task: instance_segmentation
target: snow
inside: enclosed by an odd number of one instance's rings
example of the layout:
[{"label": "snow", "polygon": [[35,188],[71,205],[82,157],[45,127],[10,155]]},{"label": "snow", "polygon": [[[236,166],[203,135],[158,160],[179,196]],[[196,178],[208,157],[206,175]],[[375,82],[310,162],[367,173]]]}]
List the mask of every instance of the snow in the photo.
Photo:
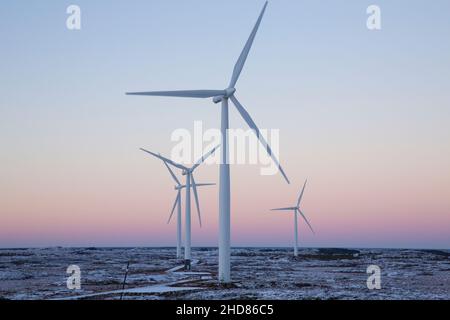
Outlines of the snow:
[{"label": "snow", "polygon": [[[141,294],[139,295],[148,294],[157,294],[175,292],[187,291],[198,290],[202,290],[201,288],[191,287],[172,287],[168,285],[155,285],[153,286],[142,287],[123,290],[116,290],[112,291],[100,292],[92,294],[75,296],[64,298],[56,299],[59,300],[72,300],[87,299],[97,297],[114,295],[112,296],[118,296],[122,295],[127,296],[131,294]],[[173,283],[170,285],[175,285],[178,283]]]}]

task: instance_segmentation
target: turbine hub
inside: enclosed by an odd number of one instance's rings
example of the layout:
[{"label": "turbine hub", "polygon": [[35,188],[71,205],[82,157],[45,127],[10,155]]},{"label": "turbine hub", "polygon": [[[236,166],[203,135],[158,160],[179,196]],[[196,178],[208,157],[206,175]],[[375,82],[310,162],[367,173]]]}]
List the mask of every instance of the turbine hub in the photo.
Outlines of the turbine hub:
[{"label": "turbine hub", "polygon": [[224,91],[226,92],[225,97],[228,98],[230,97],[235,93],[236,89],[234,88],[228,88]]},{"label": "turbine hub", "polygon": [[225,94],[220,96],[217,96],[213,97],[213,102],[216,104],[221,102],[224,98],[228,98],[232,96],[235,93],[236,89],[234,88],[228,88],[224,90],[225,92]]}]

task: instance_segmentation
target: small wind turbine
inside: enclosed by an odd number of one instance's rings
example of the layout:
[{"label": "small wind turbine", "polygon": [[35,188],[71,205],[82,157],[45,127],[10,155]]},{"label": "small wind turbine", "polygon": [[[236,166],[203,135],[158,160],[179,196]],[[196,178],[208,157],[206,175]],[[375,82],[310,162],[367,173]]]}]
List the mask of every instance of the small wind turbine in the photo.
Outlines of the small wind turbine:
[{"label": "small wind turbine", "polygon": [[[182,250],[182,234],[181,199],[181,190],[187,186],[182,185],[168,164],[164,160],[163,162],[168,170],[176,184],[174,189],[177,191],[177,195],[174,204],[169,218],[167,222],[169,224],[173,216],[176,208],[177,208],[177,245],[176,254],[177,258],[182,258],[181,248]],[[210,183],[197,184],[193,183],[192,186],[198,187],[215,185],[216,184]],[[198,214],[200,217],[200,213],[198,210]]]},{"label": "small wind turbine", "polygon": [[305,181],[304,185],[297,202],[297,205],[293,207],[282,208],[272,209],[272,211],[293,211],[294,213],[294,232],[295,236],[294,253],[295,256],[298,256],[298,228],[297,215],[300,214],[303,218],[313,233],[315,233],[311,225],[304,214],[300,208],[300,204],[303,196],[307,181]]},{"label": "small wind turbine", "polygon": [[200,226],[202,225],[201,218],[198,196],[197,189],[197,185],[194,178],[193,173],[206,159],[214,153],[219,146],[217,146],[203,156],[190,168],[182,165],[162,156],[141,148],[141,150],[154,156],[162,160],[167,164],[169,164],[177,168],[182,170],[182,175],[186,177],[186,182],[184,186],[178,186],[179,189],[185,188],[186,193],[185,198],[185,242],[184,246],[185,250],[184,255],[186,268],[190,270],[191,254],[191,202],[190,191],[192,186],[195,199],[198,215]]},{"label": "small wind turbine", "polygon": [[220,282],[227,283],[231,281],[230,268],[230,177],[228,139],[229,117],[229,100],[231,100],[239,113],[248,125],[256,135],[260,142],[277,166],[287,183],[290,183],[277,158],[261,133],[258,127],[247,111],[235,96],[237,82],[243,69],[257,32],[269,1],[266,1],[263,8],[251,33],[234,67],[230,82],[226,89],[218,90],[193,90],[171,91],[130,92],[126,95],[151,96],[178,97],[187,98],[211,98],[215,104],[221,103],[221,130],[222,144],[220,168],[219,197],[219,271],[218,276]]}]

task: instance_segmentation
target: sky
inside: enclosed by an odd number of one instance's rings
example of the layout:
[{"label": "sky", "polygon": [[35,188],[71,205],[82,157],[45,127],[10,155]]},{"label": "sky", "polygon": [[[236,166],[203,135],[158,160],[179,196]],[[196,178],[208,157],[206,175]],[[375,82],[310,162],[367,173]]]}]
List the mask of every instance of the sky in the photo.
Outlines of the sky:
[{"label": "sky", "polygon": [[[175,224],[166,224],[175,195],[172,181],[161,162],[142,153],[140,146],[169,156],[174,144],[170,137],[176,129],[193,130],[195,121],[202,121],[204,129],[220,127],[220,108],[209,100],[177,99],[126,96],[124,92],[175,89],[222,89],[228,84],[234,64],[263,5],[263,0],[230,1],[188,0],[116,1],[96,0],[46,1],[3,0],[0,7],[0,247],[81,246],[171,246],[175,244]],[[326,1],[271,0],[237,87],[237,96],[261,128],[280,129],[280,160],[291,182],[288,186],[280,174],[269,176],[260,175],[260,165],[233,165],[231,169],[232,246],[292,246],[293,234],[293,214],[271,212],[270,208],[294,205],[304,180],[309,180],[301,205],[316,231],[313,235],[302,222],[299,226],[300,245],[307,247],[365,247],[450,248],[450,28],[449,1],[364,0]],[[193,246],[218,246],[218,186],[199,190],[204,227],[200,228],[193,214]],[[366,8],[375,3],[381,8],[382,30],[368,30]],[[81,7],[81,30],[68,30],[66,8],[73,3]],[[207,165],[197,169],[196,182],[218,182],[218,165]],[[234,109],[230,109],[230,127],[246,129],[246,125]]]}]

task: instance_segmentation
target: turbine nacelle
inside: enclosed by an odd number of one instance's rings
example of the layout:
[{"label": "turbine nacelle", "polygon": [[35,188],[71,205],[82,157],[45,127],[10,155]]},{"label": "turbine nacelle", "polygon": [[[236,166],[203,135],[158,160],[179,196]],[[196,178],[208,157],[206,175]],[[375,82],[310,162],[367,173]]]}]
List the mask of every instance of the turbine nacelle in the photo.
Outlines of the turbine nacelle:
[{"label": "turbine nacelle", "polygon": [[180,186],[176,186],[173,188],[177,191],[179,191],[186,188],[186,185],[178,185]]},{"label": "turbine nacelle", "polygon": [[223,96],[217,96],[212,98],[213,102],[213,103],[217,104],[221,102],[223,100]]},{"label": "turbine nacelle", "polygon": [[224,98],[230,98],[236,91],[236,89],[234,88],[228,88],[224,90],[225,94],[223,95],[213,97],[213,101],[215,104],[220,103],[223,99]]}]

